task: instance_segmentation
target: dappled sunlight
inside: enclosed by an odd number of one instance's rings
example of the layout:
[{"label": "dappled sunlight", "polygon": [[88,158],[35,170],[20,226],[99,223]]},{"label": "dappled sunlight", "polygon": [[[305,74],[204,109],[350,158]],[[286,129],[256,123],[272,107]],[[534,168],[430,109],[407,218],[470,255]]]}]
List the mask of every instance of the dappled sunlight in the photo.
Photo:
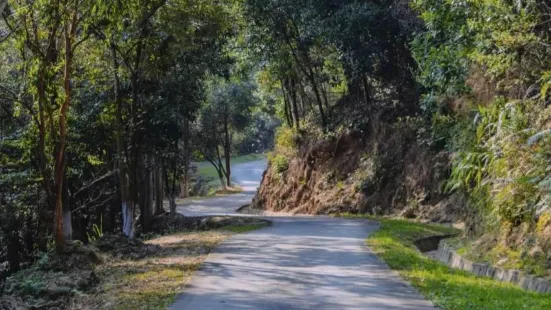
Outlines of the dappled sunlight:
[{"label": "dappled sunlight", "polygon": [[371,305],[370,309],[429,309],[430,305],[417,295],[413,289],[393,273],[373,255],[365,245],[365,237],[378,226],[369,221],[354,221],[322,217],[296,218],[283,217],[274,219],[273,226],[231,239],[219,246],[199,270],[190,286],[179,300],[173,305],[172,309],[190,308],[217,309],[219,305],[224,305],[223,309],[263,308],[267,305],[276,309],[365,309],[362,305]]}]

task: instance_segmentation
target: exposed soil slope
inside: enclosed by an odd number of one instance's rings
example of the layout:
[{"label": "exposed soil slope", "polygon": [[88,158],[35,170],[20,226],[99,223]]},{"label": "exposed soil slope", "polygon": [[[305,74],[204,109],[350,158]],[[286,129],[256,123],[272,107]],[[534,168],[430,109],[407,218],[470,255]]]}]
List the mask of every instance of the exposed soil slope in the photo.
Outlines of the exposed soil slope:
[{"label": "exposed soil slope", "polygon": [[277,153],[286,157],[288,162],[288,169],[279,172],[271,162],[264,176],[258,193],[253,203],[252,208],[301,214],[326,214],[348,212],[354,213],[365,212],[383,215],[390,214],[400,214],[406,217],[418,217],[439,222],[453,221],[458,218],[463,202],[460,197],[443,195],[443,188],[449,169],[447,153],[434,154],[419,145],[415,139],[415,132],[407,121],[386,122],[378,120],[370,123],[363,128],[344,131],[336,137],[318,138],[303,134],[298,143],[300,147],[293,152],[283,151],[279,149]]}]

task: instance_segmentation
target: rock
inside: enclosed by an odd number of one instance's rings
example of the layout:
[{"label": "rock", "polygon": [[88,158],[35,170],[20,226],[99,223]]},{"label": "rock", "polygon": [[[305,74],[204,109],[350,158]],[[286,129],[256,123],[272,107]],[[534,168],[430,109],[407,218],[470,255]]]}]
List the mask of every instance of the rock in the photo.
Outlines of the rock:
[{"label": "rock", "polygon": [[533,258],[538,259],[545,257],[543,250],[538,246],[534,246],[533,249],[532,247],[528,253],[529,256]]},{"label": "rock", "polygon": [[550,284],[549,282],[543,279],[539,279],[537,288],[537,292],[542,293],[548,292],[547,291],[548,289]]},{"label": "rock", "polygon": [[519,280],[519,286],[525,290],[527,290],[529,287],[531,282],[533,281],[534,277],[532,276],[521,276]]},{"label": "rock", "polygon": [[496,264],[496,266],[502,266],[506,264],[508,260],[507,258],[503,258],[499,260]]},{"label": "rock", "polygon": [[419,209],[413,206],[409,205],[404,208],[404,210],[400,213],[400,217],[406,218],[407,219],[411,219],[416,217],[417,209]]}]

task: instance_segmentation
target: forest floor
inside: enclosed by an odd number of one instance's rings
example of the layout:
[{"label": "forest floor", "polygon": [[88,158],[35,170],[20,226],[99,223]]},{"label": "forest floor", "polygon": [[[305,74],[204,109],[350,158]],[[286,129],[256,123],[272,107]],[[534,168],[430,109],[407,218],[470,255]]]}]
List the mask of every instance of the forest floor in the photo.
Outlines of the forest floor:
[{"label": "forest floor", "polygon": [[4,297],[0,298],[0,309],[165,309],[171,304],[206,258],[212,249],[235,234],[250,231],[270,224],[266,220],[231,217],[195,218],[168,215],[162,218],[164,224],[155,226],[159,234],[149,234],[140,239],[130,240],[119,235],[106,235],[87,246],[74,242],[63,255],[51,254],[46,256],[35,265],[17,274],[7,282]]},{"label": "forest floor", "polygon": [[454,229],[446,226],[425,224],[404,220],[377,218],[365,216],[344,215],[348,218],[367,218],[376,220],[381,223],[381,228],[369,236],[367,240],[367,245],[393,269],[398,271],[401,276],[407,280],[437,307],[444,309],[540,309],[551,309],[551,299],[550,295],[526,291],[511,284],[499,282],[489,278],[479,277],[464,271],[453,269],[420,253],[414,245],[414,241],[421,238],[437,235],[453,233]]}]

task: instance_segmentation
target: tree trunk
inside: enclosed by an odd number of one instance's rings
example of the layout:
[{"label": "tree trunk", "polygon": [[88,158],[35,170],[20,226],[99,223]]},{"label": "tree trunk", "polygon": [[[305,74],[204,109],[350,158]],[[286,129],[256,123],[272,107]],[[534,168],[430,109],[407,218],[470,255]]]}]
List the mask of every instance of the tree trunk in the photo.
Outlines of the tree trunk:
[{"label": "tree trunk", "polygon": [[[322,92],[325,105],[325,106],[327,113],[330,113],[329,100],[328,101],[327,87],[326,89],[325,84],[322,84]],[[330,114],[329,115],[330,117]]]},{"label": "tree trunk", "polygon": [[312,68],[310,64],[308,64],[308,68],[309,74],[307,74],[308,79],[309,78],[310,82],[312,85],[314,93],[315,94],[318,107],[322,123],[322,125],[325,131],[327,128],[327,119],[324,111],[323,104],[323,103],[318,86],[315,80],[315,76]]},{"label": "tree trunk", "polygon": [[218,175],[219,175],[219,179],[221,184],[222,190],[226,191],[226,185],[224,175],[221,169],[217,169]]},{"label": "tree trunk", "polygon": [[56,248],[59,252],[65,247],[65,238],[63,226],[63,181],[65,177],[66,164],[65,155],[67,132],[67,118],[68,110],[70,106],[72,98],[71,79],[73,55],[73,40],[76,34],[77,14],[77,7],[74,7],[71,22],[70,24],[66,24],[64,28],[65,54],[64,81],[65,100],[61,105],[59,116],[59,136],[57,148],[57,153],[55,157],[54,182],[56,191],[55,208],[55,229],[54,231]]},{"label": "tree trunk", "polygon": [[189,177],[189,165],[184,165],[184,173],[181,184],[181,191],[180,195],[182,198],[186,198],[189,197],[189,190],[190,192],[189,185],[190,180]]},{"label": "tree trunk", "polygon": [[164,195],[161,168],[156,166],[155,171],[154,179],[155,185],[155,215],[159,215],[164,213],[163,202]]},{"label": "tree trunk", "polygon": [[122,231],[124,235],[132,239],[134,235],[134,202],[130,199],[129,192],[128,168],[123,143],[123,123],[122,116],[123,104],[120,91],[120,83],[118,73],[119,67],[117,59],[116,48],[114,42],[110,42],[112,57],[114,90],[116,107],[116,139],[118,168],[118,175],[121,205],[122,223]]},{"label": "tree trunk", "polygon": [[226,178],[226,182],[227,186],[231,187],[231,156],[230,158],[231,152],[231,142],[229,130],[229,120],[227,114],[224,118],[224,149]]},{"label": "tree trunk", "polygon": [[187,198],[189,195],[189,179],[190,159],[190,155],[191,151],[189,143],[190,139],[189,128],[189,119],[186,118],[184,121],[184,134],[183,138],[184,144],[184,165],[183,178],[181,186],[181,192],[180,194],[182,198]]},{"label": "tree trunk", "polygon": [[363,87],[363,91],[364,98],[366,105],[369,105],[370,97],[370,89],[368,81],[366,75],[362,74],[362,78],[361,76]]},{"label": "tree trunk", "polygon": [[[8,219],[7,225],[1,228],[7,232],[7,258],[9,269],[10,274],[11,274],[20,270],[20,250],[19,233],[18,226],[20,226],[16,217],[14,208],[11,202],[7,202],[6,206]],[[2,205],[2,197],[0,197],[0,208]]]},{"label": "tree trunk", "polygon": [[285,118],[289,127],[290,128],[294,127],[294,124],[292,119],[291,116],[289,100],[288,101],[287,95],[285,91],[285,80],[281,80],[281,88],[284,100],[284,110]]},{"label": "tree trunk", "polygon": [[172,178],[172,182],[169,182],[169,173],[167,169],[164,174],[166,187],[167,191],[167,196],[169,203],[169,209],[171,214],[176,214],[176,207],[177,209],[176,200],[176,178]]},{"label": "tree trunk", "polygon": [[72,215],[70,205],[69,192],[67,184],[67,179],[65,176],[64,180],[63,189],[63,231],[65,239],[66,240],[72,240],[73,238]]},{"label": "tree trunk", "polygon": [[169,204],[170,213],[172,214],[176,214],[176,210],[177,206],[175,196],[176,196],[174,190],[171,190],[168,196]]},{"label": "tree trunk", "polygon": [[12,229],[8,235],[7,250],[7,258],[9,269],[9,273],[12,274],[20,270],[20,253],[19,255],[20,247],[18,229]]},{"label": "tree trunk", "polygon": [[152,172],[149,168],[147,164],[147,156],[145,156],[140,165],[139,170],[143,172],[142,175],[141,181],[139,185],[141,189],[139,192],[139,199],[141,215],[141,223],[144,231],[146,232],[150,231],[150,225],[152,217],[153,212],[152,181]]},{"label": "tree trunk", "polygon": [[134,201],[130,200],[126,201],[123,201],[121,204],[122,222],[123,224],[122,230],[123,234],[129,238],[133,238],[134,236],[134,212],[135,206]]},{"label": "tree trunk", "polygon": [[293,119],[297,129],[300,129],[300,120],[297,101],[296,88],[296,83],[294,79],[290,79],[289,82],[289,90],[291,99],[292,109]]}]

